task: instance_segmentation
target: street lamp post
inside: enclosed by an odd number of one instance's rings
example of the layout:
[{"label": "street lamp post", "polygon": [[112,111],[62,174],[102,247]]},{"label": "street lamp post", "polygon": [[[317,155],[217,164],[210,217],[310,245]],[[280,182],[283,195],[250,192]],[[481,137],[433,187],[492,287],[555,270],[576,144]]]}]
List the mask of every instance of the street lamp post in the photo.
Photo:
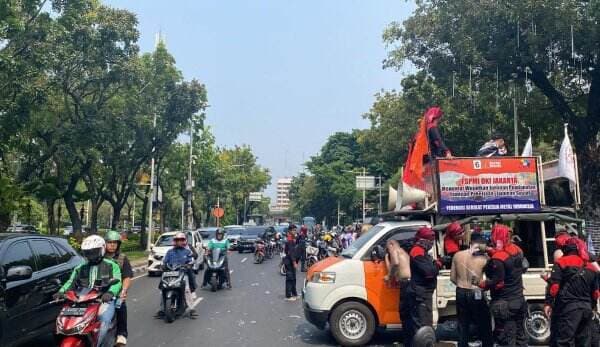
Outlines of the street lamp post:
[{"label": "street lamp post", "polygon": [[187,210],[186,208],[187,216],[187,229],[192,231],[193,225],[192,197],[194,183],[192,180],[192,173],[193,151],[193,123],[190,119],[190,128],[189,133],[190,139],[189,146],[190,144],[189,156],[189,160],[188,177],[186,186],[187,204]]},{"label": "street lamp post", "polygon": [[[150,190],[149,188],[150,193],[149,214],[148,219],[148,223],[147,246],[147,251],[150,251],[152,243],[153,225],[153,201],[154,197],[155,163],[155,147],[153,143],[151,165]],[[155,112],[153,119],[153,129],[156,129],[157,116]],[[154,143],[154,136],[153,141]]]}]

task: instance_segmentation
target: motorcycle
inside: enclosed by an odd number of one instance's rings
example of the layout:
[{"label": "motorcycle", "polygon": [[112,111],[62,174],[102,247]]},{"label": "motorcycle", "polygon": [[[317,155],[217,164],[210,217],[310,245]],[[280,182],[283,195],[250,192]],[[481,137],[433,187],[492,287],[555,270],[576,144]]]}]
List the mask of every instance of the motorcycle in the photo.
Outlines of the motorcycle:
[{"label": "motorcycle", "polygon": [[266,255],[267,259],[271,259],[273,258],[276,251],[276,249],[277,243],[272,239],[268,241],[268,245]]},{"label": "motorcycle", "polygon": [[309,268],[313,265],[319,261],[318,255],[319,253],[319,249],[310,245],[307,245],[306,250],[306,267]]},{"label": "motorcycle", "polygon": [[255,264],[259,264],[263,262],[264,261],[266,248],[264,240],[260,240],[256,242],[256,247],[254,255],[254,262]]},{"label": "motorcycle", "polygon": [[[61,347],[94,347],[99,346],[98,333],[101,323],[97,318],[106,309],[106,305],[101,302],[102,295],[107,292],[110,287],[119,281],[114,279],[105,285],[82,288],[75,290],[70,290],[65,293],[65,302],[56,320],[56,331],[57,345]],[[103,346],[114,346],[116,341],[116,315],[114,315],[109,328],[103,342]]]},{"label": "motorcycle", "polygon": [[286,276],[287,271],[284,260],[286,255],[285,254],[284,252],[280,252],[280,260],[279,271],[282,276]]},{"label": "motorcycle", "polygon": [[161,290],[162,306],[164,313],[164,318],[167,323],[172,323],[178,316],[182,316],[186,312],[188,300],[185,298],[190,296],[189,287],[187,284],[187,267],[184,265],[175,265],[171,266],[165,265],[165,270],[162,274],[161,280],[159,284],[159,289]]},{"label": "motorcycle", "polygon": [[204,271],[208,271],[209,281],[211,287],[211,291],[215,292],[219,289],[223,289],[223,285],[227,280],[227,276],[225,272],[226,251],[225,252],[218,248],[211,250],[209,258],[208,255],[206,259],[207,269]]}]

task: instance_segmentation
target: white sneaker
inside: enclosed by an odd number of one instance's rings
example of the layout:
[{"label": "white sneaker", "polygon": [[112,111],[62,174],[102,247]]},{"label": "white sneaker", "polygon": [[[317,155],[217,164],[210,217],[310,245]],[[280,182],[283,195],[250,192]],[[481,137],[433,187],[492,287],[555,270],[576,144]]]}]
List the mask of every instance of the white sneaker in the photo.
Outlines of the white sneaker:
[{"label": "white sneaker", "polygon": [[119,346],[125,346],[127,344],[127,340],[125,336],[121,335],[119,335],[117,336],[116,345]]},{"label": "white sneaker", "polygon": [[197,297],[195,292],[192,292],[191,295],[192,300],[196,300]]}]

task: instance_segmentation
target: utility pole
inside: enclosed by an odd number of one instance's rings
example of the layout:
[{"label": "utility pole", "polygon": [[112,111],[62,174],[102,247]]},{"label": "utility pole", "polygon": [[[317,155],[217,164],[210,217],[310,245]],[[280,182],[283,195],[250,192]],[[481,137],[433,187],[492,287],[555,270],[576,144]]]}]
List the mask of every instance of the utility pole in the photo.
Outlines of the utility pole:
[{"label": "utility pole", "polygon": [[247,223],[246,222],[247,210],[247,198],[245,195],[244,200],[244,207],[243,224]]},{"label": "utility pole", "polygon": [[518,137],[518,118],[517,105],[516,86],[515,89],[515,94],[513,99],[514,117],[514,147],[515,145],[514,151],[514,155],[517,156],[519,155],[519,149],[518,144],[519,146]]},{"label": "utility pole", "polygon": [[[363,225],[365,223],[366,215],[366,182],[363,182],[363,189],[362,196],[363,200],[362,217],[362,221]],[[363,167],[363,181],[367,181],[365,180],[366,174],[366,169],[367,168]]]},{"label": "utility pole", "polygon": [[383,176],[379,175],[379,203],[378,210],[380,216],[382,213],[382,177]]},{"label": "utility pole", "polygon": [[[149,189],[150,195],[150,201],[148,209],[149,209],[148,223],[147,244],[147,251],[150,251],[152,245],[153,223],[153,204],[154,196],[155,174],[155,148],[153,144],[152,152],[151,165],[150,190]],[[153,119],[153,129],[156,129],[157,116],[155,112]],[[155,139],[153,136],[153,143]]]},{"label": "utility pole", "polygon": [[193,191],[194,183],[192,179],[193,151],[193,123],[190,118],[190,124],[189,135],[190,139],[189,143],[190,147],[189,154],[189,160],[188,177],[186,186],[187,206],[187,229],[192,231],[193,227],[193,220],[192,199],[192,195]]},{"label": "utility pole", "polygon": [[181,207],[181,228],[182,232],[184,229],[185,223],[184,225],[185,217],[185,202],[186,201],[182,200]]},{"label": "utility pole", "polygon": [[340,224],[340,202],[338,199],[337,214],[337,225],[335,226],[339,226]]},{"label": "utility pole", "polygon": [[[220,198],[218,195],[217,202],[217,209],[221,208],[220,207]],[[220,217],[215,218],[217,219],[217,227],[220,227]]]},{"label": "utility pole", "polygon": [[135,223],[136,207],[136,202],[137,198],[134,192],[133,208],[132,221],[132,228],[135,227]]}]

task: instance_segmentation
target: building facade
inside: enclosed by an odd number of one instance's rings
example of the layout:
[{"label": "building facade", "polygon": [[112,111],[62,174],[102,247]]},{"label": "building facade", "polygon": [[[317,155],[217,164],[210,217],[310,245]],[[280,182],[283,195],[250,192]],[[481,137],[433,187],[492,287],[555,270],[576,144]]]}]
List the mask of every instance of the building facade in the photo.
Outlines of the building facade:
[{"label": "building facade", "polygon": [[293,178],[289,177],[278,178],[276,185],[276,198],[275,203],[272,207],[272,211],[285,211],[289,209],[290,205],[289,193],[291,187],[292,179]]}]

